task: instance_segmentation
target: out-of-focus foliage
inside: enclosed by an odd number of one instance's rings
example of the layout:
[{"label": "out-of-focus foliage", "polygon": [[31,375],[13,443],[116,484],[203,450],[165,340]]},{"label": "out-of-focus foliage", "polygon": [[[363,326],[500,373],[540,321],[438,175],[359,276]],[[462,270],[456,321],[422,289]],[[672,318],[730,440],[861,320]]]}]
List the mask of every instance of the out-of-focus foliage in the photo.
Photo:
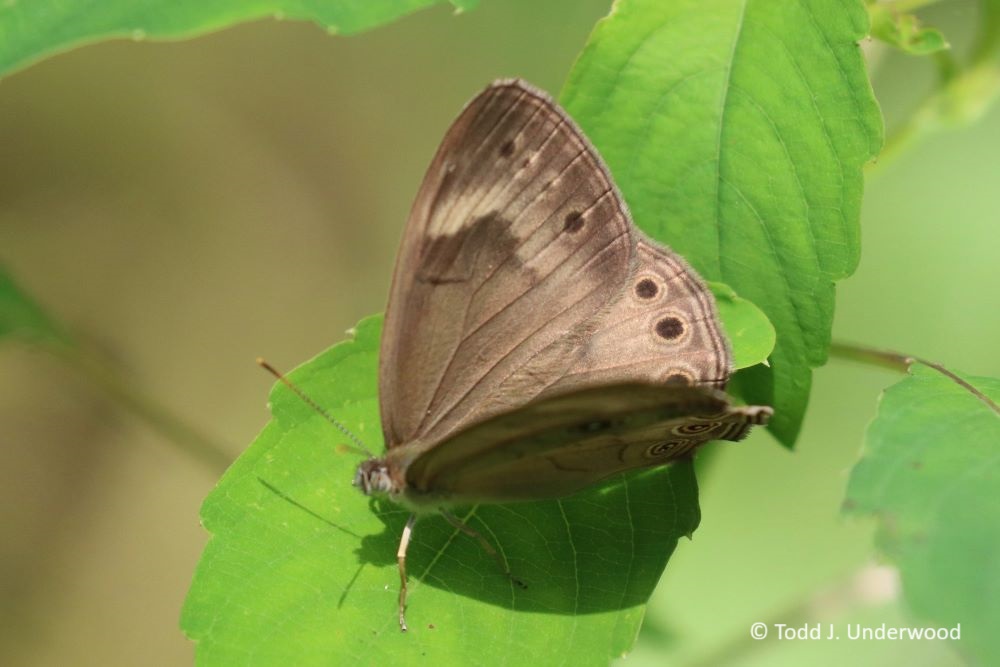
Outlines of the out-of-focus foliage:
[{"label": "out-of-focus foliage", "polygon": [[884,391],[876,418],[867,431],[863,457],[851,473],[844,510],[853,515],[874,516],[878,521],[877,546],[900,568],[906,600],[916,617],[949,628],[961,625],[960,650],[975,656],[981,665],[1000,664],[1000,599],[995,588],[1000,580],[1000,407],[1000,379],[977,377],[963,378],[983,395],[977,395],[936,370],[916,364],[910,376]]},{"label": "out-of-focus foliage", "polygon": [[[193,36],[241,22],[268,17],[314,21],[333,33],[349,34],[372,28],[411,12],[444,0],[250,0],[144,0],[140,2],[129,0],[11,0],[0,4],[0,76],[43,57],[81,44],[110,38],[153,39],[174,39]],[[472,8],[479,0],[448,0],[459,10]]]},{"label": "out-of-focus foliage", "polygon": [[69,342],[65,332],[45,313],[43,309],[20,288],[2,265],[0,265],[0,340],[8,337],[28,342]]},{"label": "out-of-focus foliage", "polygon": [[928,55],[949,48],[947,41],[942,33],[937,29],[923,25],[915,15],[897,11],[890,5],[874,3],[869,6],[871,21],[871,35],[905,52],[914,55]]}]

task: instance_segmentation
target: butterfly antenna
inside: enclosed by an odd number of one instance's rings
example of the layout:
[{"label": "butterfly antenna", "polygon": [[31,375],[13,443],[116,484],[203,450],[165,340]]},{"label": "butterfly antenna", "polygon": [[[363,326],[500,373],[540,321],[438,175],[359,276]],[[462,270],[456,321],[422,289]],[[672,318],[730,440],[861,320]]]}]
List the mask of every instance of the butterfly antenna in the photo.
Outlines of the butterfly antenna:
[{"label": "butterfly antenna", "polygon": [[347,448],[370,457],[375,458],[374,454],[369,450],[359,438],[344,425],[330,414],[322,407],[307,395],[284,375],[262,358],[257,358],[255,362],[274,376],[297,395],[304,402],[312,408],[353,442],[357,446]]}]

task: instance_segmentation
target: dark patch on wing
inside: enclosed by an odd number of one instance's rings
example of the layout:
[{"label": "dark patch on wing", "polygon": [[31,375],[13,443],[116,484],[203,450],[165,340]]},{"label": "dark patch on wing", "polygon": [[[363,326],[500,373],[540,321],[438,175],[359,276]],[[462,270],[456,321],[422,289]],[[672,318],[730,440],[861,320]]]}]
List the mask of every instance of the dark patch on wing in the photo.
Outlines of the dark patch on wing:
[{"label": "dark patch on wing", "polygon": [[565,216],[564,223],[564,230],[568,233],[573,234],[581,230],[584,225],[583,215],[577,211],[573,211]]},{"label": "dark patch on wing", "polygon": [[510,231],[510,222],[493,211],[462,227],[454,234],[430,237],[423,245],[417,280],[434,285],[466,282],[471,279],[478,267],[493,260],[497,261],[507,257],[516,258],[513,252],[517,245],[517,240]]}]

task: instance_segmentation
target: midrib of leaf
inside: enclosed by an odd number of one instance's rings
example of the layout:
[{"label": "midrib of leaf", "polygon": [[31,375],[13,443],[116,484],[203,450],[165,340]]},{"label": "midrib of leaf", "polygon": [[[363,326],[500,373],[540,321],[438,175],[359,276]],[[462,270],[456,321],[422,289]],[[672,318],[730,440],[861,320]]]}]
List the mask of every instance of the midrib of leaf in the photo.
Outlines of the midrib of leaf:
[{"label": "midrib of leaf", "polygon": [[925,365],[937,371],[955,383],[964,390],[969,393],[993,412],[996,417],[1000,418],[1000,406],[976,386],[962,378],[942,365],[917,359],[918,363]]},{"label": "midrib of leaf", "polygon": [[[719,112],[719,124],[717,136],[716,157],[717,176],[716,180],[715,199],[716,210],[715,217],[717,221],[723,221],[723,216],[721,192],[724,181],[723,173],[724,143],[723,139],[726,131],[726,114],[728,107],[731,88],[732,75],[742,34],[746,11],[749,0],[742,0],[739,18],[736,24],[730,55],[726,67],[725,81],[723,87]],[[723,274],[721,262],[723,242],[722,238],[724,224],[715,224],[716,230],[716,248],[715,257],[716,263],[714,270],[718,276]]]},{"label": "midrib of leaf", "polygon": [[[487,539],[490,540],[503,560],[506,570],[510,573],[510,560],[505,549],[503,541],[493,530],[487,521],[480,521],[478,527],[485,532]],[[509,646],[516,641],[515,632],[515,620],[512,616],[505,619],[506,625],[506,642]],[[516,600],[516,592],[514,582],[510,581],[511,602],[512,606]],[[467,518],[470,520],[480,505],[476,505]],[[507,664],[506,655],[502,664]]]},{"label": "midrib of leaf", "polygon": [[[861,125],[867,134],[866,138],[870,151],[865,162],[869,164],[877,156],[884,139],[881,114],[866,77],[867,87],[862,90],[852,84],[849,76],[840,60],[834,57],[843,87],[849,92],[849,99],[853,102],[858,119],[872,115],[873,106],[877,119],[878,129],[873,129],[871,123]],[[824,270],[834,279],[846,278],[854,272],[860,260],[860,228],[857,217],[851,221],[840,208],[841,234],[848,239],[844,260],[835,266],[823,265]],[[810,100],[814,111],[821,120],[821,125],[828,150],[833,154],[837,153],[827,118],[816,105],[815,96],[811,96]],[[828,52],[834,54],[834,49],[829,40],[829,35],[823,31],[813,11],[805,6],[815,31],[822,36]],[[818,365],[826,362],[830,340],[830,332],[828,326],[821,346],[822,354],[817,360]],[[863,24],[859,30],[860,34],[867,35],[870,29],[867,12],[863,11],[859,14]],[[826,262],[835,258],[832,254],[819,254],[819,260]],[[793,61],[800,76],[805,82],[804,74],[799,67],[798,63]],[[841,182],[847,167],[841,159]],[[856,178],[863,182],[859,168],[855,167]],[[861,69],[866,72],[863,60]]]},{"label": "midrib of leaf", "polygon": [[567,539],[572,549],[573,557],[572,571],[573,571],[576,590],[574,598],[574,606],[573,623],[570,634],[571,639],[575,636],[578,628],[577,619],[578,614],[581,588],[578,557],[578,553],[572,530],[572,525],[567,516],[564,505],[562,500],[557,500],[556,504],[559,510],[562,521],[566,531]]},{"label": "midrib of leaf", "polygon": [[[631,499],[628,479],[622,481],[623,490],[625,495],[625,507],[627,522],[630,532],[630,537],[629,544],[631,548],[630,556],[628,562],[626,576],[626,584],[623,588],[619,606],[623,609],[632,587],[635,558],[635,532],[632,514]],[[618,636],[622,629],[623,619],[620,615],[616,622],[614,636]]]},{"label": "midrib of leaf", "polygon": [[939,363],[915,356],[896,351],[849,344],[836,341],[831,348],[834,353],[844,358],[888,367],[903,372],[908,372],[913,364],[919,364],[934,370],[947,378],[988,406],[993,412],[1000,416],[1000,406],[982,391],[956,373]]}]

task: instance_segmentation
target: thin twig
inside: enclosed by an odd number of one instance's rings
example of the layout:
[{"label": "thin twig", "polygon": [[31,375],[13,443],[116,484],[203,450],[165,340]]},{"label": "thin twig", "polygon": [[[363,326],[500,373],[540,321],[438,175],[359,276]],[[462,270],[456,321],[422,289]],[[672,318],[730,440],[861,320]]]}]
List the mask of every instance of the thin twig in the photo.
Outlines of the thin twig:
[{"label": "thin twig", "polygon": [[831,355],[842,358],[884,367],[906,373],[913,363],[919,363],[935,370],[944,375],[970,393],[1000,416],[1000,406],[974,386],[956,374],[940,364],[922,358],[893,351],[851,344],[834,342],[830,348]]},{"label": "thin twig", "polygon": [[138,417],[164,436],[178,449],[207,466],[215,473],[222,473],[232,461],[231,455],[220,445],[160,405],[133,385],[129,384],[121,375],[114,372],[110,364],[82,346],[73,344],[44,345],[43,347],[103,391],[129,412]]}]

